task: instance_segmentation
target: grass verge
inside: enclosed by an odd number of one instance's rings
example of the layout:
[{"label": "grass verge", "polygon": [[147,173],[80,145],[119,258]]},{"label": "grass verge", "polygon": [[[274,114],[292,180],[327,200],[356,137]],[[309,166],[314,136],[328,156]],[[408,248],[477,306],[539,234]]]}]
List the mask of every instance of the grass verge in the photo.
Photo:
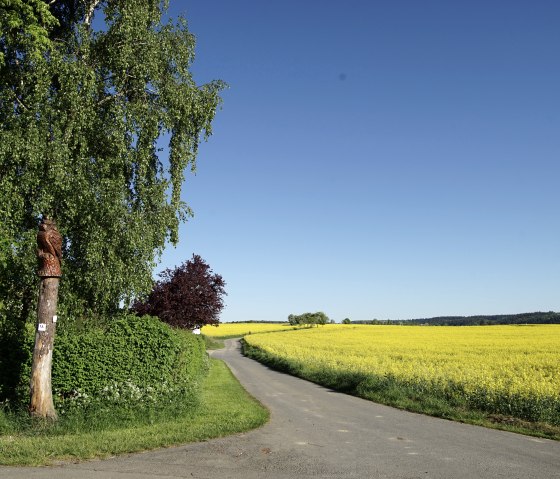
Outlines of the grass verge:
[{"label": "grass verge", "polygon": [[69,433],[58,433],[50,435],[47,431],[35,436],[29,432],[0,436],[0,465],[24,465],[33,466],[50,464],[56,461],[73,461],[100,458],[121,454],[200,441],[246,431],[263,425],[269,418],[268,410],[246,392],[223,362],[212,358],[210,371],[202,387],[201,405],[195,410],[168,420],[148,425],[130,426],[121,429],[99,430]]},{"label": "grass verge", "polygon": [[224,346],[224,340],[211,337],[211,336],[202,335],[203,338],[205,343],[206,350],[213,350],[222,349]]},{"label": "grass verge", "polygon": [[403,386],[393,385],[386,391],[373,391],[363,390],[351,391],[350,393],[369,400],[409,411],[464,423],[528,435],[556,440],[560,440],[560,427],[542,422],[533,422],[510,416],[501,415],[470,408],[466,402],[449,401],[445,398],[428,393],[419,394]]},{"label": "grass verge", "polygon": [[242,341],[244,354],[270,367],[333,389],[379,403],[414,412],[470,424],[556,440],[560,440],[560,426],[541,422],[533,422],[514,417],[501,415],[475,409],[469,406],[466,401],[462,401],[457,398],[447,398],[437,394],[432,394],[428,391],[420,393],[415,389],[401,383],[383,378],[378,381],[373,378],[362,375],[342,372],[335,373],[315,365],[311,365],[274,356],[259,348]]}]

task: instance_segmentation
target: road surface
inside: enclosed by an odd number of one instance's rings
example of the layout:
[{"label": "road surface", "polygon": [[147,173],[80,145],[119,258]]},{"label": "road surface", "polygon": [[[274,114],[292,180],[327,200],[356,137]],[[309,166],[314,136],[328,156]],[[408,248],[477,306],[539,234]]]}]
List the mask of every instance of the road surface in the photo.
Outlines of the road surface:
[{"label": "road surface", "polygon": [[530,437],[447,421],[402,411],[336,392],[269,369],[241,355],[237,341],[229,340],[225,349],[213,353],[214,357],[225,360],[246,389],[271,410],[271,421],[263,427],[249,433],[178,447],[122,456],[107,460],[45,468],[0,468],[0,479],[113,479],[180,478],[273,479],[306,478],[415,479],[551,479],[560,478],[560,442]]}]

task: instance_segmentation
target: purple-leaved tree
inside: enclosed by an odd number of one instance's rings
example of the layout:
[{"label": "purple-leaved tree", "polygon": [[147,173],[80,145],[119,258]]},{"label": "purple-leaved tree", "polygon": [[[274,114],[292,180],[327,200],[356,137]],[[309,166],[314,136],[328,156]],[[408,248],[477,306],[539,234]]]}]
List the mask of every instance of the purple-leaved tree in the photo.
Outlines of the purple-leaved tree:
[{"label": "purple-leaved tree", "polygon": [[136,301],[132,308],[138,315],[146,314],[159,317],[159,319],[173,326],[188,329],[200,328],[205,325],[217,325],[219,321],[219,316],[224,306],[223,296],[227,294],[224,288],[226,284],[221,275],[215,274],[207,263],[198,255],[193,255],[192,259],[173,269],[167,269],[159,275],[161,279],[154,284],[152,291],[144,301]]}]

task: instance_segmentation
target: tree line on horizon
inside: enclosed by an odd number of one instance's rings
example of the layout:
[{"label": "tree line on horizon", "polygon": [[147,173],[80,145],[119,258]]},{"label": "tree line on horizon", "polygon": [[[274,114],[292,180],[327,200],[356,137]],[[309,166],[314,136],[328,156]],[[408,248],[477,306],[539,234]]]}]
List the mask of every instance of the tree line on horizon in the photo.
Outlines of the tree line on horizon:
[{"label": "tree line on horizon", "polygon": [[401,320],[377,320],[351,321],[352,324],[372,324],[395,325],[423,325],[446,326],[492,325],[523,324],[560,324],[560,313],[551,311],[547,312],[539,312],[512,314],[494,315],[458,316],[447,316]]},{"label": "tree line on horizon", "polygon": [[[421,318],[401,320],[393,320],[389,319],[385,320],[376,319],[370,320],[353,320],[346,318],[340,323],[345,324],[391,325],[419,325],[452,326],[487,325],[528,324],[560,324],[560,313],[551,311],[547,312],[540,312],[494,315],[456,316],[446,316],[426,318]],[[318,324],[315,322],[306,322],[309,316],[318,313],[305,313],[302,315],[289,315],[288,322],[293,325]],[[266,323],[279,324],[286,323],[283,321],[249,320],[251,321],[230,321],[230,323]],[[325,322],[319,322],[319,324],[335,323],[335,321],[327,318]]]},{"label": "tree line on horizon", "polygon": [[317,312],[313,313],[307,312],[299,315],[291,314],[288,317],[288,321],[290,325],[297,325],[295,326],[304,325],[310,326],[315,325],[323,325],[328,324],[330,320],[327,315],[323,312]]}]

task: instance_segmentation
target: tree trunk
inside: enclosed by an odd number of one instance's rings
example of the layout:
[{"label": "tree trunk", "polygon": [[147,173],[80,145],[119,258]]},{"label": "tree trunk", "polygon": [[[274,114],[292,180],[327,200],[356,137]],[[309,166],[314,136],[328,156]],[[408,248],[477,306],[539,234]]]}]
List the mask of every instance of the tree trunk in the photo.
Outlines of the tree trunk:
[{"label": "tree trunk", "polygon": [[31,394],[30,411],[31,416],[56,420],[57,416],[54,406],[52,395],[51,375],[53,348],[56,326],[56,311],[58,296],[59,277],[41,277],[37,317],[37,326],[33,356],[30,389]]}]

